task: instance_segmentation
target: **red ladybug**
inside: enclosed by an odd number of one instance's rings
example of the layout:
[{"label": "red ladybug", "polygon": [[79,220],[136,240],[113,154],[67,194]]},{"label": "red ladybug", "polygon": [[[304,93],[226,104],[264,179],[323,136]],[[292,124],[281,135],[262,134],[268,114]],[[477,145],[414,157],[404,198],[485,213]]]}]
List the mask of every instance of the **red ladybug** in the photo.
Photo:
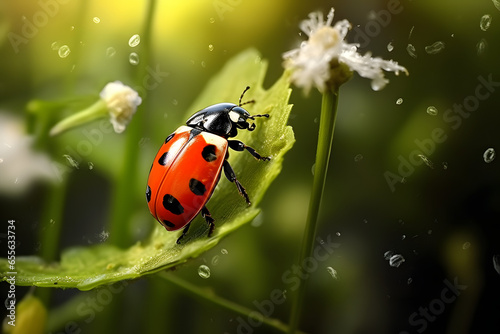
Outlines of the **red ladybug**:
[{"label": "red ladybug", "polygon": [[227,139],[237,135],[238,129],[252,131],[256,128],[254,123],[250,124],[246,120],[253,120],[257,117],[269,117],[269,114],[251,115],[242,106],[253,101],[241,102],[243,96],[250,87],[246,87],[239,99],[238,105],[231,103],[220,103],[205,108],[197,112],[187,120],[186,126],[181,126],[173,133],[168,136],[155,157],[149,175],[146,192],[146,196],[150,212],[167,230],[172,231],[185,227],[181,235],[177,240],[178,245],[188,231],[191,222],[200,212],[209,226],[208,237],[212,234],[215,226],[214,221],[205,205],[210,198],[220,178],[222,170],[228,179],[236,184],[238,191],[245,199],[249,206],[251,203],[245,189],[237,179],[235,174],[227,159],[229,155],[228,148],[238,151],[246,150],[258,160],[268,161],[270,157],[263,157],[252,148],[237,140]]}]

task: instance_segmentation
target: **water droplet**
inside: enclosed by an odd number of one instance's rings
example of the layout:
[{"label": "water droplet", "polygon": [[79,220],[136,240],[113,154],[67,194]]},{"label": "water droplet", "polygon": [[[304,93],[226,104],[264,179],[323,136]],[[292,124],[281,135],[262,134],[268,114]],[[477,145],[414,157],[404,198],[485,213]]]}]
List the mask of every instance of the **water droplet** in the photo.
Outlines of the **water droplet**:
[{"label": "water droplet", "polygon": [[414,46],[412,44],[408,44],[407,48],[406,48],[409,55],[414,58],[417,58],[416,50]]},{"label": "water droplet", "polygon": [[497,254],[493,256],[493,261],[494,269],[498,272],[496,273],[500,274],[500,254]]},{"label": "water droplet", "polygon": [[430,45],[425,47],[425,51],[429,54],[436,54],[442,51],[445,47],[445,46],[444,42],[440,41],[438,41]]},{"label": "water droplet", "polygon": [[50,219],[49,223],[52,225],[56,224],[55,223],[55,220],[54,219]]},{"label": "water droplet", "polygon": [[387,46],[387,50],[390,52],[392,52],[394,48],[394,45],[393,47],[392,42],[389,42]]},{"label": "water droplet", "polygon": [[62,42],[58,40],[56,41],[54,41],[51,45],[51,49],[55,51],[60,49]]},{"label": "water droplet", "polygon": [[437,116],[438,112],[437,108],[434,106],[428,106],[426,111],[427,113],[428,114],[432,116]]},{"label": "water droplet", "polygon": [[129,60],[130,64],[134,65],[138,65],[139,63],[139,55],[137,53],[133,52],[129,54]]},{"label": "water droplet", "polygon": [[401,240],[404,240],[406,237],[407,236],[403,234]]},{"label": "water droplet", "polygon": [[367,219],[363,219],[363,223],[367,224],[368,222],[368,220]]},{"label": "water droplet", "polygon": [[109,238],[110,232],[108,231],[103,230],[98,236],[98,237],[100,241],[100,242],[104,242],[105,241]]},{"label": "water droplet", "polygon": [[206,68],[206,62],[205,61],[201,61],[201,66],[202,68]]},{"label": "water droplet", "polygon": [[401,105],[403,102],[403,98],[398,98],[396,101],[396,103],[397,105]]},{"label": "water droplet", "polygon": [[488,148],[483,154],[483,158],[486,163],[490,163],[495,159],[496,155],[496,153],[494,149],[492,148]]},{"label": "water droplet", "polygon": [[480,20],[480,26],[481,30],[486,31],[488,30],[491,25],[492,20],[492,16],[488,14],[486,14],[482,16]]},{"label": "water droplet", "polygon": [[88,166],[89,170],[92,170],[94,168],[94,164],[92,162],[88,162]]},{"label": "water droplet", "polygon": [[427,232],[428,235],[431,235],[433,231],[431,230],[433,229],[429,229]]},{"label": "water droplet", "polygon": [[140,35],[136,34],[132,36],[131,36],[128,42],[129,46],[132,47],[136,47],[140,42]]},{"label": "water droplet", "polygon": [[487,41],[483,38],[476,44],[477,54],[479,56],[481,56],[486,50],[488,46]]},{"label": "water droplet", "polygon": [[359,154],[358,154],[354,157],[354,161],[357,162],[361,161],[363,159],[363,155]]},{"label": "water droplet", "polygon": [[313,164],[311,168],[311,172],[314,177],[315,171],[315,164]]},{"label": "water droplet", "polygon": [[214,22],[215,24],[215,20],[216,21],[214,17],[210,17],[209,22],[213,24]]},{"label": "water droplet", "polygon": [[420,157],[422,160],[429,168],[433,169],[434,167],[432,162],[429,158],[422,154],[419,154],[418,157]]},{"label": "water droplet", "polygon": [[215,265],[214,266],[218,264],[219,262],[220,257],[217,255],[215,255],[212,259],[211,263],[213,264],[211,265]]},{"label": "water droplet", "polygon": [[340,232],[336,232],[336,234],[339,238],[341,235],[341,233]]},{"label": "water droplet", "polygon": [[409,279],[408,277],[407,284],[410,285],[411,284],[413,280],[412,280],[411,276]]},{"label": "water droplet", "polygon": [[443,162],[442,164],[443,170],[447,170],[448,168],[448,163],[447,162]]},{"label": "water droplet", "polygon": [[411,38],[413,31],[415,27],[416,26],[412,26],[412,28],[410,30],[408,38],[409,40]]},{"label": "water droplet", "polygon": [[116,53],[116,49],[115,48],[110,46],[106,50],[106,55],[109,59],[110,58],[114,57]]},{"label": "water droplet", "polygon": [[337,271],[333,268],[331,267],[327,267],[326,269],[328,273],[333,277],[331,278],[338,279]]},{"label": "water droplet", "polygon": [[173,99],[172,102],[173,105],[176,106],[178,105],[178,100],[177,99]]},{"label": "water droplet", "polygon": [[70,31],[74,31],[75,30],[75,26],[71,26],[70,29]]},{"label": "water droplet", "polygon": [[100,22],[100,18],[96,16],[96,17],[93,18],[93,22],[96,24],[99,24]]},{"label": "water droplet", "polygon": [[204,265],[200,265],[198,269],[198,274],[201,278],[205,279],[209,278],[211,273],[210,272],[210,268],[208,266]]},{"label": "water droplet", "polygon": [[388,252],[387,250],[384,254],[384,258],[385,260],[389,260],[391,257],[392,256],[394,255],[394,252],[390,250]]},{"label": "water droplet", "polygon": [[221,249],[221,254],[225,255],[229,254],[228,253],[227,249],[223,249],[225,248]]},{"label": "water droplet", "polygon": [[209,51],[213,51],[214,49],[214,48],[213,44],[209,44],[208,47]]},{"label": "water droplet", "polygon": [[71,52],[71,51],[68,45],[63,45],[59,48],[58,53],[59,57],[62,58],[66,58]]},{"label": "water droplet", "polygon": [[462,245],[462,249],[465,250],[469,249],[471,245],[471,244],[470,242],[466,242]]},{"label": "water droplet", "polygon": [[77,169],[79,169],[79,163],[69,155],[65,154],[64,153],[63,157],[66,158],[66,159],[70,165],[71,166]]},{"label": "water droplet", "polygon": [[498,10],[500,11],[500,1],[498,0],[492,0],[492,1],[494,5],[497,9]]},{"label": "water droplet", "polygon": [[403,256],[399,254],[394,254],[396,255],[392,255],[389,260],[389,265],[392,267],[399,267],[405,260]]}]

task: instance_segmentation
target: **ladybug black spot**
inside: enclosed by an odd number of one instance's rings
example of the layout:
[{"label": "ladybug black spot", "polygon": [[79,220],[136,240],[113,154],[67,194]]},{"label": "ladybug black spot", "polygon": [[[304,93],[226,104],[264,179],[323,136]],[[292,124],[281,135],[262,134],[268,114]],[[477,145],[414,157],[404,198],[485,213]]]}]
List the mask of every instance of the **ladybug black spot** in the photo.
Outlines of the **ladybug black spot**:
[{"label": "ladybug black spot", "polygon": [[167,163],[167,158],[168,152],[164,152],[166,153],[163,153],[161,157],[159,158],[158,163],[163,166],[165,166]]},{"label": "ladybug black spot", "polygon": [[216,147],[213,145],[206,145],[202,151],[202,156],[205,161],[210,162],[211,162],[217,159],[216,153]]},{"label": "ladybug black spot", "polygon": [[167,143],[175,136],[175,133],[170,134],[167,138],[166,138],[164,143],[166,144]]},{"label": "ladybug black spot", "polygon": [[169,194],[166,194],[163,198],[163,205],[165,209],[176,215],[180,215],[184,212],[184,208],[183,207],[177,199],[173,196]]},{"label": "ladybug black spot", "polygon": [[168,227],[172,228],[175,227],[175,223],[174,225],[172,222],[165,220],[163,220],[163,224],[167,226]]},{"label": "ladybug black spot", "polygon": [[147,202],[149,203],[151,199],[151,189],[149,185],[147,185],[146,194]]},{"label": "ladybug black spot", "polygon": [[189,180],[189,187],[192,192],[196,195],[200,196],[204,194],[206,192],[206,188],[204,184],[200,181],[193,178]]}]

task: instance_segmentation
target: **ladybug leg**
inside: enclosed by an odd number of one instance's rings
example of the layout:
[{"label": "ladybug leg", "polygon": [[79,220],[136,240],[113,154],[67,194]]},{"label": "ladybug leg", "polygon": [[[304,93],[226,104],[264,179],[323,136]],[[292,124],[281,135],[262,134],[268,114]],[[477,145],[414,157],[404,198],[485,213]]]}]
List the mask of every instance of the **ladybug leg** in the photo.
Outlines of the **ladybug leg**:
[{"label": "ladybug leg", "polygon": [[209,226],[209,230],[208,235],[209,238],[212,234],[214,230],[215,226],[214,221],[215,221],[212,217],[209,211],[206,207],[207,206],[203,206],[201,213],[202,216],[205,220]]},{"label": "ladybug leg", "polygon": [[229,181],[234,182],[236,185],[240,194],[244,197],[248,205],[251,205],[251,203],[247,193],[245,189],[237,179],[235,174],[233,170],[228,161],[229,160],[224,160],[223,166],[224,170],[224,172]]},{"label": "ladybug leg", "polygon": [[251,147],[246,145],[242,142],[237,140],[228,140],[229,147],[234,150],[237,151],[243,151],[246,149],[253,156],[258,160],[268,161],[271,159],[268,157],[264,157],[262,156]]},{"label": "ladybug leg", "polygon": [[181,239],[186,235],[190,227],[191,223],[188,223],[185,227],[181,235],[177,240],[176,243],[179,244],[180,244]]}]

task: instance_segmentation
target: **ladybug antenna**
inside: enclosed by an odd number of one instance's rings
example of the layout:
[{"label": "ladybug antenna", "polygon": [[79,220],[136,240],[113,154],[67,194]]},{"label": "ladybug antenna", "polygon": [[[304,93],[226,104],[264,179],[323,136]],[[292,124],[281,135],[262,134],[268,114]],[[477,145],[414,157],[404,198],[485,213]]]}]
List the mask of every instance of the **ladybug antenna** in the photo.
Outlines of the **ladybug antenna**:
[{"label": "ladybug antenna", "polygon": [[250,86],[247,86],[242,93],[239,99],[239,101],[238,106],[240,107],[246,104],[255,103],[255,100],[250,100],[242,103],[242,99],[244,95],[250,88]]}]

